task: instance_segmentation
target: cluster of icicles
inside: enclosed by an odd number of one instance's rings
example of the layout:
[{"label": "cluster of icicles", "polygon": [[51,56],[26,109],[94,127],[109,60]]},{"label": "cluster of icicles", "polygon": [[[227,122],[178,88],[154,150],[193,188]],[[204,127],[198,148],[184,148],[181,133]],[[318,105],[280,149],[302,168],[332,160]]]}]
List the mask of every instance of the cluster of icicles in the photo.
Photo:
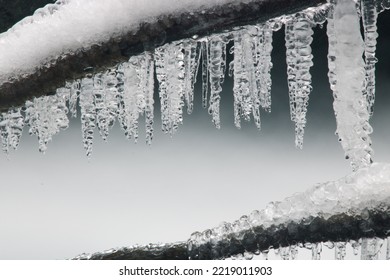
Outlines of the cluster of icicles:
[{"label": "cluster of icicles", "polygon": [[[371,141],[369,135],[372,129],[368,123],[374,101],[375,81],[375,70],[376,22],[378,13],[389,6],[388,1],[377,1],[363,0],[358,3],[352,0],[331,0],[328,4],[291,15],[285,16],[256,25],[242,27],[227,33],[214,35],[204,38],[193,38],[167,44],[133,57],[127,62],[100,74],[88,75],[82,79],[67,83],[65,87],[58,89],[56,95],[38,98],[27,102],[23,108],[14,108],[0,115],[0,127],[3,150],[8,153],[11,148],[17,148],[24,125],[28,125],[30,134],[37,135],[39,140],[39,150],[44,152],[53,136],[69,125],[68,114],[76,118],[78,102],[80,107],[83,141],[87,156],[91,155],[95,127],[105,141],[117,118],[126,136],[137,141],[139,116],[146,115],[146,142],[150,144],[153,137],[154,99],[154,76],[157,76],[161,107],[162,131],[173,135],[183,121],[183,112],[185,105],[189,114],[193,111],[194,87],[199,67],[202,72],[202,104],[208,110],[216,127],[220,128],[220,101],[223,81],[227,70],[234,80],[234,125],[240,127],[241,119],[248,121],[253,117],[255,125],[260,129],[261,125],[260,108],[271,112],[271,57],[273,32],[285,27],[291,119],[295,124],[295,142],[297,147],[302,148],[309,95],[312,89],[310,70],[312,63],[311,45],[314,26],[328,21],[327,31],[329,39],[329,79],[335,98],[334,107],[338,127],[336,132],[343,147],[355,170],[371,163]],[[226,65],[226,45],[233,40],[235,45],[229,51],[234,54],[234,60]],[[364,28],[364,43],[360,31],[360,17]]]}]

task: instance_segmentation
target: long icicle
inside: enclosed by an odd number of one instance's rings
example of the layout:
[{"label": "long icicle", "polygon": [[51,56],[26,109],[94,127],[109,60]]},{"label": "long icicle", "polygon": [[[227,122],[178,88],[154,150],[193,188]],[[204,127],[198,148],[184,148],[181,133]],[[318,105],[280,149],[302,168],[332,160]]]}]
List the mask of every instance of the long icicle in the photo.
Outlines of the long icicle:
[{"label": "long icicle", "polygon": [[354,171],[360,168],[371,164],[371,141],[369,134],[373,131],[369,123],[369,113],[367,109],[367,101],[363,94],[365,77],[364,72],[365,64],[362,57],[364,50],[364,44],[361,36],[359,20],[354,0],[332,0],[333,6],[329,14],[327,31],[329,40],[329,50],[328,54],[329,72],[329,79],[333,92],[334,100],[333,104],[337,122],[337,129],[336,133],[338,136],[347,158],[351,160],[351,164]]},{"label": "long icicle", "polygon": [[296,147],[302,149],[303,145],[303,137],[306,124],[306,116],[310,92],[312,88],[311,83],[311,78],[310,69],[313,65],[312,58],[311,47],[313,31],[313,22],[304,14],[297,14],[287,21],[285,31],[287,67],[290,102],[291,119],[295,124],[295,143]]},{"label": "long icicle", "polygon": [[375,99],[375,66],[377,59],[375,55],[376,51],[376,47],[378,35],[377,30],[377,21],[378,13],[377,0],[361,0],[361,11],[364,30],[365,44],[365,50],[364,52],[366,65],[365,66],[365,89],[364,93],[366,97],[367,101],[368,110],[371,116],[373,113],[373,107]]}]

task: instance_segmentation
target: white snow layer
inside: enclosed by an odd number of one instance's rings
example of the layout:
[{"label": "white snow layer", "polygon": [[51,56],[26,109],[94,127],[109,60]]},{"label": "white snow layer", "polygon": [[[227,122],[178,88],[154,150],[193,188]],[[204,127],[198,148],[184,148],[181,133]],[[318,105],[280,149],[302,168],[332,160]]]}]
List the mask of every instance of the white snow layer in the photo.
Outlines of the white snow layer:
[{"label": "white snow layer", "polygon": [[196,11],[233,2],[249,2],[245,0],[151,0],[59,0],[54,4],[50,4],[36,11],[33,16],[26,18],[4,33],[0,35],[0,84],[6,81],[13,76],[33,73],[36,67],[51,62],[65,53],[73,52],[105,41],[114,35],[137,31],[139,23],[152,21],[159,16],[190,11]]}]

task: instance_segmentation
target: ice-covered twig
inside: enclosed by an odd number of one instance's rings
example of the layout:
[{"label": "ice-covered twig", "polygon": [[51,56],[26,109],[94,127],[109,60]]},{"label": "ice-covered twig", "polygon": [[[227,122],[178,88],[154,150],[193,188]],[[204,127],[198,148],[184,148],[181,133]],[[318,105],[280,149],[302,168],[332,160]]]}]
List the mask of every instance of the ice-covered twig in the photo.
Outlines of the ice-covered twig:
[{"label": "ice-covered twig", "polygon": [[97,45],[85,45],[82,49],[75,52],[67,52],[63,53],[44,67],[37,67],[34,72],[16,77],[0,85],[0,111],[6,111],[10,106],[22,105],[27,99],[53,93],[58,88],[64,86],[66,81],[82,78],[89,72],[98,72],[128,60],[130,56],[160,45],[185,38],[196,36],[200,37],[224,31],[234,27],[253,23],[264,22],[269,19],[285,14],[293,13],[310,6],[314,6],[325,3],[327,0],[253,0],[249,1],[228,1],[222,6],[212,6],[204,9],[171,14],[163,14],[151,20],[143,22],[137,25],[137,29],[131,30],[124,34],[114,34],[106,36],[104,41]]},{"label": "ice-covered twig", "polygon": [[249,216],[244,216],[232,223],[223,223],[215,228],[193,233],[187,243],[181,242],[172,244],[150,245],[116,249],[90,255],[83,254],[75,259],[132,259],[139,257],[152,259],[166,257],[173,259],[222,259],[241,254],[258,254],[262,252],[267,252],[271,249],[289,248],[284,257],[294,255],[294,245],[313,249],[313,258],[318,259],[321,252],[320,247],[322,242],[330,242],[335,249],[336,258],[341,259],[345,258],[345,246],[348,241],[355,248],[362,238],[362,258],[373,258],[372,250],[368,250],[367,243],[375,243],[375,240],[384,239],[390,235],[390,164],[374,164],[370,167],[360,170],[339,180],[318,185],[303,193],[299,193],[279,202],[270,203],[263,211],[253,211]]}]

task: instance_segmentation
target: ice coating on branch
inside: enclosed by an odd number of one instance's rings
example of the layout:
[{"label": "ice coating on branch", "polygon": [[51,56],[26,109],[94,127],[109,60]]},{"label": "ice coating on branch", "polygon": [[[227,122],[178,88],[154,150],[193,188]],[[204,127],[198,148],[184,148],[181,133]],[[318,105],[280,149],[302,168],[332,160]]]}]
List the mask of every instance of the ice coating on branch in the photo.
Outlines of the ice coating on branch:
[{"label": "ice coating on branch", "polygon": [[[279,225],[287,225],[293,222],[303,222],[309,226],[316,216],[326,220],[335,215],[347,213],[352,216],[358,217],[366,214],[371,209],[383,209],[389,211],[390,191],[390,165],[374,163],[370,167],[361,169],[337,181],[320,184],[302,193],[298,193],[282,201],[270,203],[264,210],[254,211],[248,216],[244,216],[232,223],[224,223],[220,226],[213,229],[194,233],[188,241],[190,257],[194,259],[207,256],[218,259],[223,257],[239,248],[250,252],[254,252],[263,246],[261,235],[267,227],[277,229]],[[335,259],[344,259],[346,252],[346,241],[341,241],[325,246],[335,249]],[[323,245],[319,244],[304,244],[305,248],[312,250],[313,259],[319,259]],[[286,248],[282,250],[282,257],[292,256],[291,249],[289,254]],[[317,227],[314,223],[313,229]]]},{"label": "ice coating on branch", "polygon": [[377,61],[375,54],[378,34],[377,31],[377,21],[378,13],[377,0],[361,0],[361,9],[362,19],[364,30],[365,46],[365,50],[364,52],[366,65],[365,66],[365,89],[364,93],[366,97],[367,101],[368,111],[372,115],[373,111],[373,107],[375,99],[375,65]]},{"label": "ice coating on branch", "polygon": [[313,65],[312,58],[311,47],[313,31],[312,29],[314,25],[311,19],[310,19],[304,14],[297,14],[288,20],[287,20],[285,28],[286,52],[287,68],[290,105],[291,119],[295,124],[295,143],[296,147],[301,148],[303,147],[303,141],[304,129],[306,125],[306,116],[309,97],[312,88],[311,83],[311,78],[310,69]]},{"label": "ice coating on branch", "polygon": [[220,95],[222,91],[222,85],[224,81],[226,66],[226,39],[224,35],[217,35],[210,37],[208,42],[209,54],[209,58],[208,65],[209,69],[210,93],[209,108],[209,112],[212,117],[212,120],[216,128],[220,129],[221,126],[220,121]]},{"label": "ice coating on branch", "polygon": [[17,109],[10,109],[8,112],[0,114],[0,136],[2,144],[2,148],[3,152],[8,153],[11,147],[16,150],[19,144],[22,135],[24,124],[24,118],[21,113],[21,108]]},{"label": "ice coating on branch", "polygon": [[361,36],[359,20],[354,1],[350,0],[337,0],[334,5],[329,14],[328,25],[327,31],[329,40],[329,50],[328,54],[329,70],[329,79],[334,97],[334,103],[333,105],[337,122],[337,129],[336,133],[338,136],[347,158],[351,160],[353,171],[362,167],[367,166],[371,163],[371,140],[369,135],[373,131],[369,123],[369,113],[367,107],[367,101],[364,95],[365,65],[362,56],[364,52],[364,44]]},{"label": "ice coating on branch", "polygon": [[173,15],[188,12],[198,12],[212,7],[234,3],[244,2],[247,0],[183,0],[179,1],[169,0],[162,1],[158,0],[69,0],[65,1],[61,0],[36,11],[33,16],[28,17],[0,36],[0,80],[0,84],[16,76],[29,75],[44,65],[49,65],[67,53],[75,53],[83,49],[88,49],[95,45],[100,45],[113,37],[132,32],[137,32],[141,23],[155,22],[157,18],[167,15]]},{"label": "ice coating on branch", "polygon": [[47,149],[47,145],[55,134],[59,133],[60,129],[64,129],[68,128],[69,120],[67,115],[68,109],[65,102],[69,99],[69,91],[65,89],[58,90],[56,95],[36,98],[32,101],[26,102],[25,117],[25,123],[29,125],[29,134],[38,136],[39,151],[44,153]]}]

